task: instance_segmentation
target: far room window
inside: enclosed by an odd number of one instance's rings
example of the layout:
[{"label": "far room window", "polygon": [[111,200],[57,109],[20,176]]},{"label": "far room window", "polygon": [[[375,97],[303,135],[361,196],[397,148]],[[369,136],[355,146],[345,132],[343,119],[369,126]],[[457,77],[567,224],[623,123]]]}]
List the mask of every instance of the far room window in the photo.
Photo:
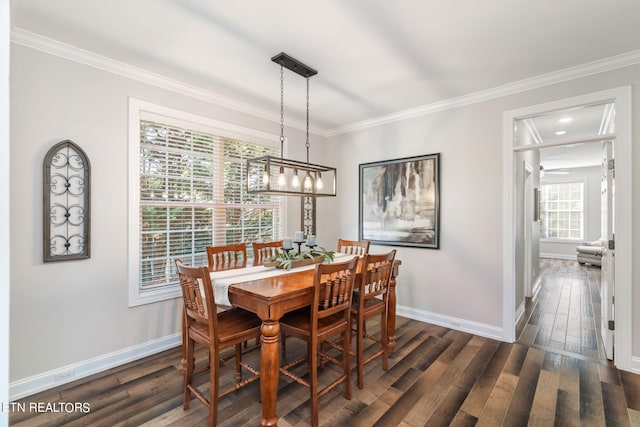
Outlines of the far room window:
[{"label": "far room window", "polygon": [[134,202],[130,208],[130,305],[137,305],[180,296],[174,258],[180,258],[188,265],[207,265],[206,246],[246,242],[251,249],[250,242],[280,240],[283,208],[279,197],[248,194],[246,188],[246,162],[248,158],[279,154],[279,150],[270,135],[218,122],[138,101],[132,100],[133,110],[138,109],[137,119],[129,125],[138,130],[135,136],[130,128],[130,186]]},{"label": "far room window", "polygon": [[584,182],[564,182],[562,183],[555,183],[541,184],[541,198],[540,202],[541,222],[541,238],[576,240],[582,240],[584,236]]}]

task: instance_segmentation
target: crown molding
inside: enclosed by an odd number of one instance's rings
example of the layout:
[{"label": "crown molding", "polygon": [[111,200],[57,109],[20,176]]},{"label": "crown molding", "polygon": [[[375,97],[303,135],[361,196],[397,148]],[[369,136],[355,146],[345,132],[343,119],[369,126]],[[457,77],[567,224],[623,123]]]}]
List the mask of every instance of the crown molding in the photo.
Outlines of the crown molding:
[{"label": "crown molding", "polygon": [[[125,77],[196,99],[244,113],[276,123],[280,123],[280,116],[278,112],[269,110],[247,103],[177,80],[83,49],[19,28],[13,28],[11,32],[11,41],[17,44],[105,71]],[[295,120],[287,120],[287,126],[301,130],[306,131],[306,122]],[[310,125],[310,132],[324,137],[327,130]]]},{"label": "crown molding", "polygon": [[640,50],[629,52],[580,65],[522,80],[493,88],[416,107],[326,130],[325,137],[331,137],[394,122],[431,114],[437,112],[461,107],[527,91],[616,69],[640,63]]},{"label": "crown molding", "polygon": [[[489,89],[407,109],[397,112],[359,121],[333,128],[310,127],[310,132],[326,138],[426,115],[490,100],[523,92],[640,63],[640,49],[626,53],[526,79]],[[18,44],[132,79],[197,99],[277,123],[280,119],[279,114],[255,105],[247,103],[122,62],[19,28],[13,28],[11,32],[11,42]],[[289,120],[286,125],[301,130],[306,130],[306,123],[298,120]]]}]

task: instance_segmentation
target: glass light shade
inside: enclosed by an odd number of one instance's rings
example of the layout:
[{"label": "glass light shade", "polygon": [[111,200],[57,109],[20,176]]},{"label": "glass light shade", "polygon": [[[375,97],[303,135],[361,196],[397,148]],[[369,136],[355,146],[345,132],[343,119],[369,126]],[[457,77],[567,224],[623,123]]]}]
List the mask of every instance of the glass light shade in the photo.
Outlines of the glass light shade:
[{"label": "glass light shade", "polygon": [[293,175],[291,184],[293,188],[298,188],[300,187],[300,183],[297,169],[294,169],[294,175]]},{"label": "glass light shade", "polygon": [[284,170],[284,167],[280,167],[279,171],[278,182],[278,186],[280,187],[284,187],[286,184],[286,178]]},{"label": "glass light shade", "polygon": [[308,171],[307,174],[304,179],[303,186],[304,184],[304,190],[309,191],[311,190],[313,186],[312,179]]}]

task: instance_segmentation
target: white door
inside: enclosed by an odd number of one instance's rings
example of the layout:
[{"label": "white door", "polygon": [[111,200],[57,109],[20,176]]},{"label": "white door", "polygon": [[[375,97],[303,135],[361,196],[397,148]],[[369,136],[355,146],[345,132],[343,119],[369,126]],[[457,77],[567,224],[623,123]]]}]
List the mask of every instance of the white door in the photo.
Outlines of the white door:
[{"label": "white door", "polygon": [[615,176],[614,163],[614,152],[613,141],[607,141],[603,143],[601,194],[601,236],[603,248],[601,275],[601,332],[604,343],[604,347],[607,359],[614,360],[614,334],[615,324],[614,301],[614,290],[615,240],[614,203],[615,189],[614,180]]}]

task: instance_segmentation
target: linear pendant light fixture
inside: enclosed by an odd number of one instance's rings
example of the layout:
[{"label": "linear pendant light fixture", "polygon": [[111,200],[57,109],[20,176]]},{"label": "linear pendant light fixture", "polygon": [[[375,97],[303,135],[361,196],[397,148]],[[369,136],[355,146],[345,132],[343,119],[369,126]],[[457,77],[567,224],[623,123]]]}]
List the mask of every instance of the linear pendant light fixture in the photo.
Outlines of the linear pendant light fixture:
[{"label": "linear pendant light fixture", "polygon": [[[280,65],[280,119],[280,157],[267,155],[262,157],[247,160],[247,186],[249,193],[271,195],[299,196],[303,197],[316,196],[336,196],[337,174],[336,168],[309,163],[309,79],[318,72],[283,52],[271,58],[272,61]],[[283,158],[284,140],[284,67],[306,78],[306,162]]]}]

